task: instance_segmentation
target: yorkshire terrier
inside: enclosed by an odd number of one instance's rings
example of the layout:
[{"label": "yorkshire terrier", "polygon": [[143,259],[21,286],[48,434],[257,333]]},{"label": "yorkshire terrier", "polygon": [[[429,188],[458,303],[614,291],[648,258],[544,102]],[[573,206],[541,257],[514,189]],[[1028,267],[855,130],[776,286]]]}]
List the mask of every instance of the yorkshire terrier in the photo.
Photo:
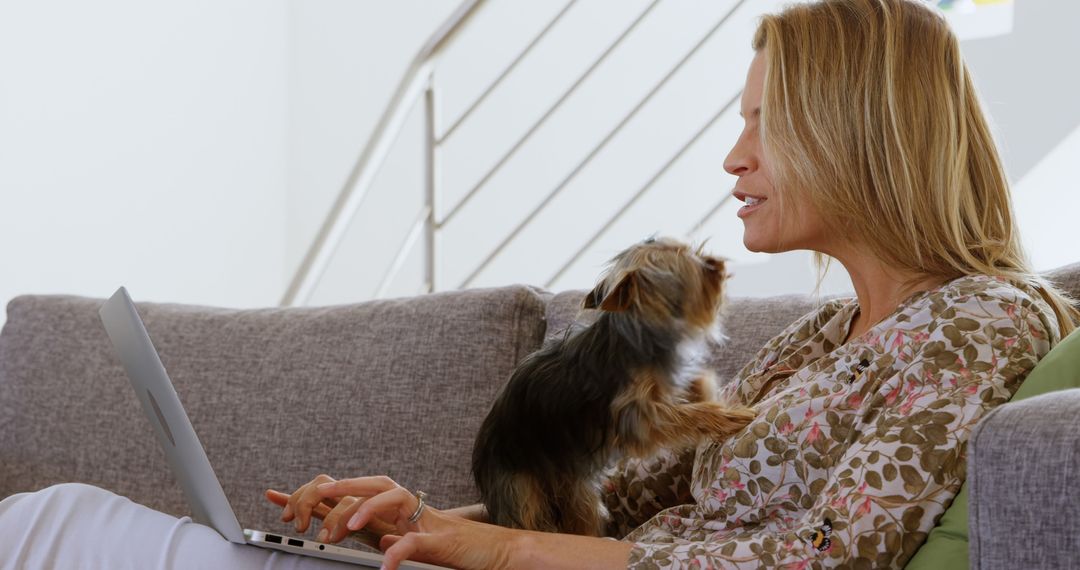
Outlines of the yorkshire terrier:
[{"label": "yorkshire terrier", "polygon": [[507,527],[595,536],[602,535],[608,514],[601,501],[602,470],[622,456],[649,457],[661,448],[680,449],[698,445],[703,439],[724,439],[747,425],[757,414],[752,409],[714,401],[715,387],[711,374],[703,368],[708,340],[721,341],[718,317],[723,307],[726,275],[723,261],[671,238],[650,238],[614,256],[599,284],[584,299],[582,309],[596,311],[594,322],[571,331],[522,360],[498,395],[477,436],[472,461],[473,475],[492,523]]}]

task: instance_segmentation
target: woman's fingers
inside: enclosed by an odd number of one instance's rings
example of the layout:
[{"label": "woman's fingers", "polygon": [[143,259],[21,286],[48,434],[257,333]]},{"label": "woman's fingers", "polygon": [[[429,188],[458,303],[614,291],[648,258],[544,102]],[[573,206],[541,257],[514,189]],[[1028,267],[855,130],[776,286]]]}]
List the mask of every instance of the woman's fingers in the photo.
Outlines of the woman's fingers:
[{"label": "woman's fingers", "polygon": [[393,534],[387,534],[380,538],[378,547],[380,551],[385,551],[394,545],[397,541],[401,540],[402,536]]},{"label": "woman's fingers", "polygon": [[336,543],[345,538],[350,532],[345,524],[359,507],[363,501],[354,497],[341,497],[336,506],[327,513],[323,520],[322,530],[318,533],[317,540],[323,542]]},{"label": "woman's fingers", "polygon": [[398,529],[409,530],[406,525],[409,518],[415,511],[418,505],[417,498],[408,491],[402,487],[396,487],[366,500],[349,520],[346,526],[351,530],[357,530],[363,528],[379,514],[388,515],[383,517],[387,522],[395,522]]},{"label": "woman's fingers", "polygon": [[373,476],[371,477],[363,477],[326,482],[317,486],[317,493],[323,497],[336,497],[348,495],[360,497],[370,497],[401,487],[387,476]]},{"label": "woman's fingers", "polygon": [[266,498],[278,506],[283,506],[282,517],[283,522],[293,522],[298,533],[307,532],[313,517],[324,521],[317,540],[325,542],[339,542],[353,531],[363,530],[369,542],[374,542],[380,536],[390,533],[403,534],[410,531],[420,530],[417,525],[406,522],[418,506],[417,497],[386,476],[364,477],[337,481],[325,474],[318,476],[289,495],[272,489],[265,491]]},{"label": "woman's fingers", "polygon": [[[282,520],[286,522],[294,520],[296,531],[302,533],[309,528],[312,511],[326,499],[316,490],[319,485],[335,481],[326,474],[320,474],[310,482],[302,486],[289,497],[288,504],[282,514]],[[330,502],[331,508],[337,502]]]},{"label": "woman's fingers", "polygon": [[[283,507],[288,506],[288,502],[290,495],[286,493],[272,489],[266,489],[265,494],[267,499],[278,506]],[[335,501],[331,499],[324,499],[320,505],[317,505],[313,514],[320,518],[324,517],[330,510],[335,505]]]},{"label": "woman's fingers", "polygon": [[384,550],[384,560],[381,568],[387,570],[396,570],[402,562],[408,560],[431,563],[436,561],[429,554],[437,545],[436,537],[430,534],[413,532],[407,534],[402,537],[387,535],[380,544],[388,546]]},{"label": "woman's fingers", "polygon": [[421,522],[424,529],[385,535],[378,544],[384,553],[383,567],[389,570],[397,569],[404,559],[469,570],[516,567],[511,559],[513,536],[517,531],[470,521],[432,509]]},{"label": "woman's fingers", "polygon": [[285,493],[271,489],[267,489],[265,492],[265,497],[273,503],[281,507],[287,507],[289,495]]},{"label": "woman's fingers", "polygon": [[[390,532],[409,530],[402,523],[413,513],[411,509],[403,518],[400,514],[402,509],[409,508],[416,510],[416,499],[411,493],[386,476],[373,476],[340,480],[318,485],[317,492],[324,497],[333,497],[347,495],[360,497],[364,505],[354,511],[351,517],[341,519],[347,521],[346,528],[353,531],[363,528],[380,535]],[[376,513],[387,513],[391,515],[387,517],[377,517]],[[363,516],[356,514],[363,510]]]}]

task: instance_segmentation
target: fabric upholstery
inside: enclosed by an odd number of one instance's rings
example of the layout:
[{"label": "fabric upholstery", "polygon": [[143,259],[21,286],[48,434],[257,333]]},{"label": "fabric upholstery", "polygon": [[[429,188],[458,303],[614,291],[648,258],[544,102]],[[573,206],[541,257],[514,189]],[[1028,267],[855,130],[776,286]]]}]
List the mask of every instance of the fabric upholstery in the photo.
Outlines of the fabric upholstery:
[{"label": "fabric upholstery", "polygon": [[[140,313],[242,525],[271,529],[282,527],[278,514],[261,495],[265,488],[291,490],[323,471],[336,477],[386,473],[407,487],[428,492],[435,507],[447,507],[477,500],[468,468],[474,436],[496,392],[520,358],[539,347],[545,327],[543,299],[535,288],[518,286],[495,289],[480,289],[325,308],[231,310],[173,305],[139,304]],[[0,345],[0,497],[70,481],[98,485],[165,512],[182,516],[189,511],[98,318],[99,299],[28,295],[11,301]]]},{"label": "fabric upholstery", "polygon": [[1080,299],[1080,262],[1079,262],[1046,272],[1044,276],[1068,294],[1075,299]]},{"label": "fabric upholstery", "polygon": [[1045,394],[1001,406],[989,412],[977,426],[969,442],[968,476],[971,568],[986,570],[1011,570],[1019,568],[1080,568],[1080,528],[1076,525],[1080,518],[1080,429],[1076,426],[1080,413],[1080,388]]}]

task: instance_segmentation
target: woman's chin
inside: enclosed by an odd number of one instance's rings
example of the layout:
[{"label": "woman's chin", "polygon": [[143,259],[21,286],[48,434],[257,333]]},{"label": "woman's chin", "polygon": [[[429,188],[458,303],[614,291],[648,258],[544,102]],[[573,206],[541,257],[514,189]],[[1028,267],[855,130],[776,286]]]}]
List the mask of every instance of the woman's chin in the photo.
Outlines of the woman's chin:
[{"label": "woman's chin", "polygon": [[751,252],[760,253],[777,253],[776,243],[775,240],[768,240],[757,238],[753,236],[748,236],[744,235],[743,243],[745,248]]},{"label": "woman's chin", "polygon": [[770,239],[756,239],[744,237],[743,243],[747,250],[756,253],[760,253],[775,254],[788,252],[799,248],[793,247],[781,247],[779,241],[774,238]]}]

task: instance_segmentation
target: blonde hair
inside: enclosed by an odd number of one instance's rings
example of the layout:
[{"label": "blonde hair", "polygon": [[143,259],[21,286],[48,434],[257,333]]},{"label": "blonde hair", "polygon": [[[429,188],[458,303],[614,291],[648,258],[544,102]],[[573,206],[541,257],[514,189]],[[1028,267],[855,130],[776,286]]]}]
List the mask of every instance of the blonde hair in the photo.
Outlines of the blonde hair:
[{"label": "blonde hair", "polygon": [[[821,0],[815,3],[790,5],[780,13],[762,16],[751,46],[765,58],[765,77],[761,108],[762,142],[775,185],[789,192],[805,192],[826,223],[871,248],[871,252],[891,266],[919,275],[909,285],[930,276],[948,278],[981,273],[1032,285],[1055,311],[1063,339],[1080,321],[1074,301],[1032,270],[1015,228],[1008,181],[975,87],[960,52],[959,42],[940,13],[915,0]],[[817,252],[814,256],[820,284],[831,259]]]}]

